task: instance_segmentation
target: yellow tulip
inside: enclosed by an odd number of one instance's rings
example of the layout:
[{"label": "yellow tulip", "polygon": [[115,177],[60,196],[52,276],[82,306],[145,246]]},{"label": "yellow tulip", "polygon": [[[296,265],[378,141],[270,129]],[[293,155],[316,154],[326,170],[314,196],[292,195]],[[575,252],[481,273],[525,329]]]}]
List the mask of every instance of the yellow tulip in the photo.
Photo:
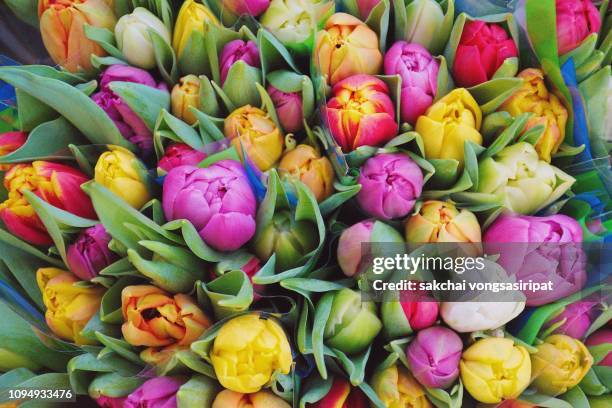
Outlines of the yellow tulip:
[{"label": "yellow tulip", "polygon": [[552,154],[556,153],[565,136],[565,128],[569,114],[557,96],[549,92],[544,81],[544,73],[538,69],[528,68],[517,75],[524,80],[522,87],[511,97],[502,104],[499,110],[506,111],[514,116],[528,112],[533,113],[525,128],[525,132],[534,127],[540,125],[544,126],[544,132],[536,144],[535,148],[540,159],[550,163]]},{"label": "yellow tulip", "polygon": [[119,146],[109,145],[108,147],[110,151],[105,152],[99,157],[94,170],[96,182],[102,185],[124,200],[131,206],[139,210],[151,197],[144,175],[146,170],[143,165],[132,152]]},{"label": "yellow tulip", "polygon": [[333,193],[333,188],[334,172],[330,160],[326,157],[322,157],[312,146],[301,144],[294,149],[287,152],[282,158],[278,167],[280,175],[284,177],[295,177],[302,181],[313,193],[318,202],[322,201],[328,197]]},{"label": "yellow tulip", "polygon": [[477,243],[481,242],[481,232],[480,225],[475,215],[471,212],[465,209],[458,210],[452,203],[434,200],[430,200],[423,203],[418,213],[411,216],[407,221],[405,227],[406,242],[415,243],[456,242]]},{"label": "yellow tulip", "polygon": [[543,343],[537,346],[538,352],[531,356],[531,360],[533,367],[533,384],[537,390],[547,395],[555,396],[564,393],[578,384],[584,377],[590,369],[593,363],[593,358],[584,344],[580,341],[566,335],[556,334],[546,338]]},{"label": "yellow tulip", "polygon": [[66,271],[56,268],[38,268],[36,275],[37,283],[43,297],[43,301],[46,308],[45,316],[47,324],[53,333],[63,339],[75,342],[77,345],[92,344],[90,340],[82,336],[81,332],[92,316],[98,311],[104,289],[98,286],[82,287],[75,285],[79,281],[77,277]]},{"label": "yellow tulip", "polygon": [[531,373],[531,361],[527,350],[523,347],[514,344],[513,340],[506,338],[485,338],[478,341],[465,350],[460,361],[460,373],[465,389],[478,401],[491,404],[498,403],[505,399],[513,399],[518,397],[529,385]]},{"label": "yellow tulip", "polygon": [[374,389],[379,398],[380,398],[387,408],[429,408],[434,407],[426,397],[424,388],[420,385],[408,370],[404,367],[396,364],[374,374],[371,382]]},{"label": "yellow tulip", "polygon": [[482,136],[479,132],[482,120],[482,113],[477,103],[470,93],[465,88],[459,88],[454,90],[429,107],[425,114],[417,118],[416,129],[423,139],[426,159],[456,159],[462,167],[464,160],[464,145],[468,140],[480,145],[482,144]]},{"label": "yellow tulip", "polygon": [[199,110],[200,104],[200,79],[196,76],[191,74],[181,78],[177,84],[173,88],[171,95],[171,103],[173,115],[192,125],[197,121],[195,114],[191,112],[190,107],[193,107]]},{"label": "yellow tulip", "polygon": [[292,359],[291,349],[286,335],[281,326],[274,320],[270,318],[266,319],[257,314],[248,314],[233,318],[223,325],[215,338],[211,354],[211,361],[218,379],[222,386],[230,390],[241,393],[255,393],[272,380],[277,372],[287,374],[291,371]]},{"label": "yellow tulip", "polygon": [[248,156],[261,171],[265,171],[271,168],[280,158],[284,147],[284,140],[283,135],[275,123],[266,112],[249,104],[235,110],[225,119],[224,126],[224,130],[225,136],[229,138],[241,157],[243,148],[246,152]]},{"label": "yellow tulip", "polygon": [[269,391],[264,390],[251,394],[240,393],[226,389],[218,393],[214,400],[211,408],[290,408],[291,406],[281,398]]},{"label": "yellow tulip", "polygon": [[192,0],[186,0],[181,7],[175,24],[172,44],[177,56],[181,56],[193,32],[201,33],[202,37],[205,33],[205,23],[217,25],[221,25],[218,20],[209,8]]}]

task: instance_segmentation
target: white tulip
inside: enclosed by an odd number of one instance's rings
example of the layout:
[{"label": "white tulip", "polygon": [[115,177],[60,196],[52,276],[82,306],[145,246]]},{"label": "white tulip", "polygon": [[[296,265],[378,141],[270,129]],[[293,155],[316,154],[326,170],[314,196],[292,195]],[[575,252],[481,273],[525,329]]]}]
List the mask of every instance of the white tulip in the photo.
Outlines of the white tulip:
[{"label": "white tulip", "polygon": [[170,34],[168,29],[160,19],[148,10],[138,6],[132,13],[122,16],[117,23],[115,27],[115,35],[118,47],[126,58],[129,64],[145,69],[153,69],[156,65],[155,56],[152,41],[148,30],[151,29],[158,33],[169,45],[170,43]]},{"label": "white tulip", "polygon": [[519,315],[525,309],[525,302],[444,302],[441,306],[440,313],[443,320],[449,327],[458,332],[463,333],[495,329],[504,325]]}]

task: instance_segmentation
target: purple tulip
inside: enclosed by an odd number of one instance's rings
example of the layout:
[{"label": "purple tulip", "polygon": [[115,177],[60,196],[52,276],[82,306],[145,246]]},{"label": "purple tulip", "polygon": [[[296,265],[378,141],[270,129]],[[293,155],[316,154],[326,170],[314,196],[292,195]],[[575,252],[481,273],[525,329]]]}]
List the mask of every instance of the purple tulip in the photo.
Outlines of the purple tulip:
[{"label": "purple tulip", "polygon": [[583,288],[587,279],[585,268],[586,264],[585,255],[581,247],[582,239],[582,230],[578,222],[567,216],[558,214],[553,216],[543,217],[516,215],[502,215],[488,228],[483,239],[487,253],[500,254],[498,262],[510,275],[515,275],[518,280],[543,283],[552,282],[553,291],[524,291],[527,299],[526,306],[538,306],[552,302],[577,292]]},{"label": "purple tulip", "polygon": [[545,327],[550,327],[556,324],[563,323],[553,331],[556,334],[563,334],[578,339],[582,339],[585,335],[591,325],[595,312],[594,307],[599,303],[592,301],[579,301],[566,306],[565,308],[561,313],[549,321],[547,323]]},{"label": "purple tulip", "polygon": [[245,14],[250,15],[256,17],[263,13],[269,6],[271,0],[223,0],[223,6],[229,10],[234,14],[239,16]]},{"label": "purple tulip", "polygon": [[100,81],[100,91],[92,95],[92,99],[102,108],[113,121],[124,138],[135,144],[144,152],[149,152],[152,147],[152,134],[145,124],[123,100],[110,89],[109,84],[116,81],[136,83],[167,91],[167,86],[163,83],[157,84],[153,77],[146,71],[141,69],[123,65],[112,65],[103,72]]},{"label": "purple tulip", "polygon": [[170,377],[157,377],[148,380],[130,394],[128,396],[124,404],[124,408],[176,408],[177,404],[176,393],[184,382]]},{"label": "purple tulip", "polygon": [[86,229],[80,233],[75,242],[70,245],[67,250],[67,263],[70,270],[78,277],[83,280],[89,280],[97,276],[100,271],[118,259],[118,256],[108,248],[111,238],[101,223],[94,226]]},{"label": "purple tulip", "polygon": [[401,110],[400,115],[402,121],[415,125],[417,118],[425,113],[432,104],[437,91],[437,82],[439,67],[439,63],[422,45],[409,43],[405,41],[398,41],[387,52],[384,59],[384,70],[386,75],[399,75],[401,79]]},{"label": "purple tulip", "polygon": [[256,200],[243,167],[239,162],[232,160],[222,160],[202,169],[192,166],[182,166],[172,169],[166,176],[163,186],[163,209],[168,220],[187,219],[193,224],[202,239],[213,248],[223,251],[231,251],[239,248],[251,239],[255,232]]},{"label": "purple tulip", "polygon": [[276,109],[278,117],[285,132],[290,133],[294,133],[300,131],[303,127],[303,111],[302,98],[299,92],[292,92],[290,93],[284,92],[268,84],[267,91]]},{"label": "purple tulip", "polygon": [[439,326],[433,326],[419,331],[416,337],[409,345],[407,349],[407,358],[410,369],[414,376],[422,385],[432,388],[439,388],[443,389],[448,387],[455,382],[459,374],[459,363],[463,347],[463,344],[459,336],[453,331],[447,328]]},{"label": "purple tulip", "polygon": [[410,157],[402,153],[383,153],[368,159],[362,168],[358,181],[362,187],[356,198],[362,209],[371,216],[386,220],[403,217],[407,215],[413,209],[416,199],[421,195],[423,184],[423,177],[421,169]]},{"label": "purple tulip", "polygon": [[252,41],[244,41],[239,39],[231,41],[224,46],[220,59],[221,71],[221,83],[223,84],[232,65],[238,61],[243,61],[247,64],[254,67],[260,67],[260,58],[259,51],[256,44]]}]

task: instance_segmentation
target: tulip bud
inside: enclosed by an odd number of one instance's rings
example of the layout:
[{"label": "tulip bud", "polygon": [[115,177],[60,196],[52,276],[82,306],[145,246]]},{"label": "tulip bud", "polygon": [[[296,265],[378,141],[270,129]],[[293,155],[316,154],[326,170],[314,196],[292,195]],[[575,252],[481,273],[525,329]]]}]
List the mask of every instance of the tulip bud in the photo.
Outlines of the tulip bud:
[{"label": "tulip bud", "polygon": [[167,172],[176,167],[187,165],[192,166],[196,166],[206,158],[206,154],[198,150],[193,149],[189,145],[181,143],[172,143],[164,150],[164,156],[158,161],[158,167]]},{"label": "tulip bud", "polygon": [[460,242],[473,243],[477,243],[481,242],[481,234],[480,225],[477,219],[473,213],[465,209],[458,210],[452,203],[432,200],[424,202],[418,213],[412,216],[407,220],[405,230],[406,241],[410,243]]},{"label": "tulip bud", "polygon": [[352,15],[357,16],[364,21],[367,20],[371,12],[382,0],[342,0],[342,3],[347,10],[348,13]]},{"label": "tulip bud", "polygon": [[404,217],[413,209],[416,199],[421,195],[423,184],[423,176],[420,168],[410,157],[402,153],[385,153],[374,156],[366,161],[361,170],[358,181],[362,187],[356,198],[360,206],[368,215],[386,220]]},{"label": "tulip bud", "polygon": [[415,379],[410,372],[403,366],[396,364],[382,370],[376,372],[371,381],[372,387],[378,396],[386,407],[434,408],[426,396],[425,390]]},{"label": "tulip bud", "polygon": [[336,13],[327,20],[323,30],[318,32],[314,54],[314,63],[329,84],[334,85],[344,79],[357,74],[369,74],[373,75],[379,73],[382,67],[383,57],[379,47],[378,35],[364,23],[355,17],[345,13]]},{"label": "tulip bud", "polygon": [[291,406],[281,398],[269,391],[264,390],[250,394],[246,394],[233,391],[226,389],[217,394],[211,408],[241,408],[245,407],[254,408],[290,408]]},{"label": "tulip bud", "polygon": [[300,131],[303,127],[304,116],[301,96],[299,92],[293,92],[289,93],[281,91],[271,85],[268,84],[267,91],[275,107],[281,125],[286,133],[294,133]]},{"label": "tulip bud", "polygon": [[223,7],[226,8],[235,15],[239,16],[247,14],[251,16],[256,17],[263,13],[268,7],[270,3],[270,0],[222,0]]},{"label": "tulip bud", "polygon": [[525,112],[532,113],[524,129],[523,133],[536,126],[544,126],[544,131],[535,146],[539,158],[550,163],[552,154],[556,153],[565,137],[565,130],[568,114],[558,97],[549,92],[544,81],[544,73],[538,69],[528,68],[517,75],[524,80],[522,87],[500,106],[499,110],[506,111],[516,117]]},{"label": "tulip bud", "polygon": [[284,139],[282,134],[272,119],[261,109],[247,105],[233,111],[225,120],[224,125],[224,132],[226,137],[230,139],[241,158],[243,148],[249,157],[262,172],[271,168],[278,160],[282,153],[284,145]]},{"label": "tulip bud", "polygon": [[558,51],[559,55],[563,55],[579,46],[587,36],[593,33],[598,33],[602,26],[601,15],[591,0],[556,0],[556,17],[557,37]]},{"label": "tulip bud", "polygon": [[148,30],[153,30],[164,40],[169,44],[171,43],[171,37],[168,29],[161,20],[148,10],[142,7],[138,7],[130,14],[126,14],[120,18],[115,27],[115,37],[119,48],[130,64],[145,69],[153,69],[156,65],[155,54],[152,40]]},{"label": "tulip bud", "polygon": [[537,353],[533,354],[531,358],[531,362],[533,367],[533,379],[532,384],[538,391],[547,395],[554,396],[562,394],[579,384],[590,369],[593,363],[593,358],[584,344],[578,340],[562,334],[556,334],[546,338],[543,343],[537,345]]},{"label": "tulip bud", "polygon": [[235,317],[223,324],[214,340],[210,357],[217,378],[223,387],[238,393],[255,393],[272,380],[277,373],[289,374],[293,360],[290,344],[282,327],[272,318],[264,318],[258,314],[247,314]]},{"label": "tulip bud", "polygon": [[369,405],[368,400],[364,393],[358,387],[352,387],[348,381],[340,377],[334,377],[333,382],[330,389],[325,396],[314,404],[309,405],[309,408],[367,408]]},{"label": "tulip bud", "polygon": [[127,202],[133,208],[139,209],[152,198],[146,181],[146,169],[143,163],[138,160],[134,154],[128,150],[119,146],[109,145],[109,151],[105,152],[99,157],[94,170],[95,177],[95,181],[108,189],[116,195]]},{"label": "tulip bud", "polygon": [[173,115],[192,125],[196,123],[197,119],[194,113],[190,110],[190,106],[196,109],[200,109],[200,81],[198,77],[194,75],[188,75],[181,78],[177,84],[173,88],[171,94],[171,105]]},{"label": "tulip bud", "polygon": [[116,19],[112,9],[106,0],[65,0],[61,1],[49,0],[39,0],[38,5],[38,13],[40,20],[40,29],[43,42],[52,60],[71,72],[92,70],[91,55],[103,56],[107,54],[100,45],[85,36],[85,25],[112,30],[116,23]]},{"label": "tulip bud", "polygon": [[295,148],[286,152],[280,162],[278,168],[279,173],[281,177],[289,179],[294,178],[298,179],[306,185],[313,193],[319,203],[328,197],[333,193],[333,188],[334,172],[331,163],[327,157],[322,157],[312,146],[301,144]]},{"label": "tulip bud", "polygon": [[463,302],[443,302],[440,309],[440,313],[443,320],[449,327],[458,332],[463,333],[495,329],[501,327],[515,318],[525,309],[525,302],[513,302],[509,301],[499,302]]},{"label": "tulip bud", "polygon": [[250,66],[259,68],[261,64],[259,51],[256,44],[252,41],[246,41],[238,39],[229,42],[224,47],[219,60],[221,71],[221,84],[224,84],[230,69],[235,62],[239,61],[243,61]]},{"label": "tulip bud", "polygon": [[39,268],[36,273],[36,280],[43,297],[43,301],[46,308],[45,317],[47,324],[53,333],[62,339],[74,342],[78,345],[91,344],[90,340],[82,336],[81,332],[88,322],[98,311],[105,290],[98,286],[80,286],[76,285],[79,281],[75,276],[68,272],[55,268]]},{"label": "tulip bud", "polygon": [[419,331],[415,339],[409,344],[406,354],[409,366],[412,373],[419,382],[426,387],[446,389],[453,384],[459,376],[459,363],[463,348],[463,344],[459,336],[451,330],[440,326],[435,326]]},{"label": "tulip bud", "polygon": [[387,51],[384,61],[384,70],[386,75],[399,75],[401,79],[401,120],[414,125],[420,115],[424,114],[431,105],[436,94],[439,68],[439,64],[424,47],[418,44],[411,44],[404,41],[398,41]]},{"label": "tulip bud", "polygon": [[[602,328],[597,331],[589,336],[585,342],[586,346],[591,347],[595,347],[599,345],[603,345],[612,344],[612,329],[606,328]],[[612,351],[609,351],[603,359],[597,364],[598,366],[611,367],[612,365]]]},{"label": "tulip bud", "polygon": [[388,225],[381,222],[370,220],[366,220],[355,224],[342,232],[338,243],[337,256],[338,263],[344,274],[350,277],[355,276],[358,272],[362,272],[362,257],[367,254],[362,254],[362,244],[371,242],[372,232],[376,226],[378,233],[377,242],[404,243],[401,235],[393,228]]},{"label": "tulip bud", "polygon": [[375,77],[367,75],[353,75],[335,84],[332,90],[332,98],[328,101],[324,111],[325,119],[333,137],[343,150],[343,152],[348,153],[361,146],[376,146],[387,142],[397,135],[398,125],[395,119],[395,108],[391,99],[388,94],[388,87],[383,81]]},{"label": "tulip bud", "polygon": [[100,396],[94,399],[98,407],[105,408],[123,408],[125,403],[126,397],[117,398],[115,397],[109,397],[104,395],[100,395]]},{"label": "tulip bud", "polygon": [[325,344],[331,347],[350,355],[359,353],[366,349],[373,341],[382,328],[382,324],[376,313],[376,305],[372,302],[362,302],[361,295],[356,291],[346,288],[339,291],[326,293],[322,299],[331,297],[333,299],[328,319],[325,326],[324,335]]},{"label": "tulip bud", "polygon": [[399,301],[385,300],[381,305],[381,315],[384,327],[384,331],[387,337],[392,339],[400,337],[404,337],[416,331],[424,329],[433,325],[438,318],[439,305],[427,292],[418,290],[419,291],[401,291]]},{"label": "tulip bud", "polygon": [[[412,0],[406,6],[406,31],[403,39],[408,42],[422,45],[431,52],[436,54],[440,52],[448,40],[449,33],[444,28],[445,13],[437,0]],[[446,13],[453,12],[449,9]]]},{"label": "tulip bud", "polygon": [[529,403],[517,400],[506,400],[501,403],[495,408],[536,408],[538,407],[534,405]]},{"label": "tulip bud", "polygon": [[206,168],[200,168],[189,166],[183,166],[172,169],[164,179],[162,204],[167,220],[185,219],[189,220],[197,230],[201,238],[209,245],[216,249],[223,251],[231,251],[236,250],[249,241],[255,232],[255,222],[256,200],[245,172],[240,163],[232,160],[222,160]]},{"label": "tulip bud", "polygon": [[157,407],[165,407],[169,408],[177,406],[176,393],[184,382],[171,377],[156,377],[146,381],[138,388],[127,396],[124,403],[124,408]]},{"label": "tulip bud", "polygon": [[482,120],[482,113],[480,107],[470,93],[465,88],[459,88],[452,91],[428,108],[424,116],[418,117],[415,130],[422,136],[425,149],[425,155],[427,159],[453,159],[458,161],[462,167],[464,160],[464,145],[468,140],[481,146],[482,142],[482,136],[479,132]]},{"label": "tulip bud", "polygon": [[460,363],[460,371],[461,379],[465,388],[473,398],[484,403],[498,403],[505,399],[513,399],[518,397],[529,384],[531,375],[531,362],[529,354],[523,346],[515,345],[512,339],[491,337],[478,340],[464,351]]},{"label": "tulip bud", "polygon": [[4,186],[9,195],[5,201],[0,203],[0,218],[8,230],[16,236],[36,245],[48,245],[53,242],[44,225],[33,208],[29,203],[23,193],[25,190],[30,191],[46,202],[56,207],[81,217],[92,219],[97,218],[90,199],[80,186],[88,180],[87,176],[80,171],[66,165],[43,161],[35,161],[28,164],[14,164],[4,176]]},{"label": "tulip bud", "polygon": [[[16,131],[14,132],[8,132],[0,134],[0,161],[2,158],[2,156],[6,155],[20,148],[26,142],[28,134],[25,132]],[[0,171],[6,171],[10,168],[11,164],[0,164]]]},{"label": "tulip bud", "polygon": [[110,251],[108,246],[111,240],[102,224],[96,224],[95,226],[88,228],[81,232],[73,244],[67,248],[67,263],[71,271],[79,278],[85,280],[89,280],[97,276],[100,271],[118,259],[117,255]]},{"label": "tulip bud", "polygon": [[553,333],[556,334],[563,334],[576,339],[582,339],[586,334],[593,320],[595,312],[594,308],[599,303],[591,301],[577,301],[577,302],[567,305],[562,312],[547,322],[544,328],[548,328],[555,327]]}]

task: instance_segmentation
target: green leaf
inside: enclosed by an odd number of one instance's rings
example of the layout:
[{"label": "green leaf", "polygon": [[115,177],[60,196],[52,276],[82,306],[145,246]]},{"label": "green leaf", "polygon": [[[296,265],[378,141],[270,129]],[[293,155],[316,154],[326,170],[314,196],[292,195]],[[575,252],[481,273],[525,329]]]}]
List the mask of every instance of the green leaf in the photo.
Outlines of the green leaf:
[{"label": "green leaf", "polygon": [[115,339],[103,334],[104,333],[96,332],[96,338],[104,345],[122,357],[129,361],[138,365],[142,365],[142,361],[138,355],[135,351],[133,347],[123,340]]},{"label": "green leaf", "polygon": [[149,130],[154,131],[158,117],[161,110],[168,110],[170,107],[170,94],[166,91],[151,87],[143,84],[128,82],[115,81],[108,84],[110,89],[119,96],[146,125]]},{"label": "green leaf", "polygon": [[114,372],[100,374],[93,379],[88,388],[87,394],[94,398],[102,395],[116,398],[120,397],[124,397],[128,395],[136,389],[146,381],[146,377],[138,375],[127,377]]},{"label": "green leaf", "polygon": [[125,59],[122,53],[117,47],[115,39],[114,33],[108,29],[87,24],[84,24],[83,28],[86,37],[100,45],[110,56],[119,60],[125,60]]},{"label": "green leaf", "polygon": [[221,388],[214,380],[206,376],[198,375],[194,375],[184,384],[180,387],[176,394],[177,406],[181,408],[211,407],[214,400]]},{"label": "green leaf", "polygon": [[255,84],[262,84],[262,73],[261,69],[248,65],[245,61],[239,60],[234,63],[229,70],[222,88],[224,92],[234,105],[238,107],[248,105],[259,106],[261,102],[260,96]]},{"label": "green leaf", "polygon": [[128,249],[128,259],[141,274],[148,278],[157,286],[172,293],[188,293],[193,289],[195,282],[204,277],[196,271],[190,271],[179,267],[171,263],[157,260],[145,260],[136,250]]},{"label": "green leaf", "polygon": [[178,81],[178,70],[174,51],[164,38],[151,28],[149,28],[148,31],[152,42],[157,66],[160,73],[165,82],[172,86]]},{"label": "green leaf", "polygon": [[519,78],[497,78],[483,83],[467,89],[480,106],[483,115],[487,115],[496,111],[502,103],[508,99],[511,95],[521,87],[523,80]]},{"label": "green leaf", "polygon": [[197,286],[198,299],[204,295],[213,308],[216,319],[221,319],[247,310],[253,301],[253,288],[248,276],[242,270],[233,270],[219,277],[208,283],[200,282]]},{"label": "green leaf", "polygon": [[218,262],[223,259],[223,254],[212,249],[204,242],[191,222],[183,219],[179,220],[175,220],[163,226],[165,230],[180,230],[187,246],[196,256],[206,261],[213,262]]},{"label": "green leaf", "polygon": [[261,59],[262,71],[264,76],[276,69],[280,69],[290,67],[295,73],[301,73],[301,72],[295,63],[292,56],[282,43],[271,33],[263,28],[257,31],[257,42],[260,53],[262,57]]}]

